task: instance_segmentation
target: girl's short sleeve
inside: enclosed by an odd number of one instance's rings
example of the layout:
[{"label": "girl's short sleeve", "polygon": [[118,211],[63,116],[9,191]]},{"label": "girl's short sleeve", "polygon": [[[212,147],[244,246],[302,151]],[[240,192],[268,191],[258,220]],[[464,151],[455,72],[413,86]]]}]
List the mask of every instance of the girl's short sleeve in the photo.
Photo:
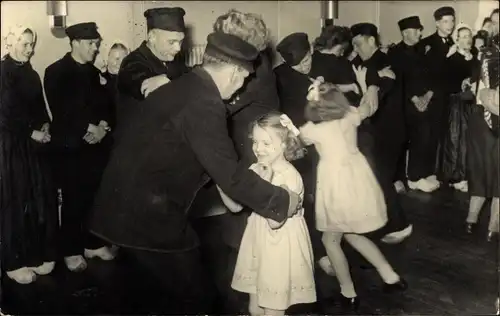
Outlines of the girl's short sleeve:
[{"label": "girl's short sleeve", "polygon": [[303,198],[304,196],[304,187],[302,178],[298,171],[294,168],[292,167],[288,173],[287,171],[287,176],[285,181],[285,185],[287,185],[290,190]]},{"label": "girl's short sleeve", "polygon": [[315,124],[309,121],[305,124],[299,128],[300,133],[300,137],[307,145],[314,143],[316,137],[315,136]]}]

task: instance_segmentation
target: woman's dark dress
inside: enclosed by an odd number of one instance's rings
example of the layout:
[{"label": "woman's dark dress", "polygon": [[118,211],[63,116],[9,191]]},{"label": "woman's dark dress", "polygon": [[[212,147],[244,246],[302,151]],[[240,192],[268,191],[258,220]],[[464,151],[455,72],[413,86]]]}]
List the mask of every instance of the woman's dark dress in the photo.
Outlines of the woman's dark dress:
[{"label": "woman's dark dress", "polygon": [[474,56],[471,60],[467,61],[463,55],[456,53],[449,59],[450,70],[449,83],[449,102],[447,117],[448,119],[447,124],[448,128],[444,131],[443,136],[438,148],[437,157],[437,173],[438,177],[441,181],[455,183],[462,181],[466,179],[466,154],[467,150],[466,139],[466,132],[469,118],[474,101],[473,92],[462,92],[461,86],[464,79],[471,78],[473,70],[478,61]]},{"label": "woman's dark dress", "polygon": [[32,130],[40,130],[44,123],[50,122],[46,109],[39,75],[34,71],[30,63],[17,63],[8,54],[1,62],[0,138],[0,198],[1,224],[1,249],[3,269],[9,271],[24,267],[38,266],[47,261],[55,260],[56,237],[58,221],[57,206],[57,194],[51,182],[50,170],[46,161],[46,153],[47,145],[40,144],[31,139]]},{"label": "woman's dark dress", "polygon": [[468,157],[467,164],[467,173],[469,194],[472,196],[489,197],[500,197],[499,171],[499,152],[500,150],[498,134],[498,116],[492,115],[493,125],[496,120],[496,128],[492,129],[488,126],[484,118],[484,108],[479,105],[473,105],[472,112],[469,119],[469,128],[467,134]]},{"label": "woman's dark dress", "polygon": [[[324,54],[318,51],[314,51],[312,58],[312,66],[309,74],[312,78],[316,78],[321,75],[325,80],[327,82],[334,84],[348,84],[357,83],[356,75],[353,70],[351,62],[347,58],[338,56],[331,54]],[[344,94],[353,106],[358,106],[362,96],[353,92],[349,92]]]}]

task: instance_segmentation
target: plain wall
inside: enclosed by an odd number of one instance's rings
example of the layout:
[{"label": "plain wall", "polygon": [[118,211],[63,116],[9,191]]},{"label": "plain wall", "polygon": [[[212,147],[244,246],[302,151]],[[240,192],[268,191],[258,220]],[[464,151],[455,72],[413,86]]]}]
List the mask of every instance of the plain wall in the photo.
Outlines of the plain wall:
[{"label": "plain wall", "polygon": [[[46,1],[1,1],[1,26],[2,42],[8,28],[16,24],[29,25],[37,32],[38,38],[34,55],[32,59],[32,65],[42,78],[46,67],[62,57],[69,49],[69,40],[65,38],[60,39],[53,36],[50,29],[49,18],[46,13]],[[103,40],[101,47],[101,52],[95,64],[102,65],[102,57],[107,58],[108,47],[118,40],[130,45],[133,39],[132,26],[133,20],[132,16],[133,12],[132,1],[67,1],[67,25],[91,21],[96,22]],[[2,44],[2,57],[6,51]]]},{"label": "plain wall", "polygon": [[[290,33],[301,31],[308,33],[311,41],[319,34],[321,25],[321,14],[320,1],[67,1],[68,9],[67,25],[88,21],[95,21],[103,38],[101,53],[96,62],[99,67],[102,63],[102,59],[106,57],[110,45],[116,41],[122,41],[134,50],[145,38],[145,20],[143,13],[147,8],[166,6],[182,6],[186,11],[186,23],[192,26],[192,38],[194,44],[205,44],[207,35],[211,32],[215,18],[232,8],[261,14],[271,31],[275,43]],[[425,35],[432,33],[435,28],[432,14],[438,7],[451,4],[457,11],[457,21],[462,21],[474,25],[478,17],[480,2],[485,7],[482,11],[489,11],[496,1],[488,0],[459,0],[455,1],[339,1],[339,18],[335,20],[335,24],[348,26],[360,22],[371,22],[378,26],[385,44],[400,41],[400,35],[396,21],[410,15],[419,15],[425,27]],[[3,37],[7,27],[16,23],[28,24],[38,32],[38,41],[35,55],[32,60],[32,64],[42,77],[47,66],[64,55],[69,49],[68,38],[58,39],[50,33],[49,18],[46,13],[46,1],[1,1],[1,28]],[[5,52],[2,45],[2,56]]]},{"label": "plain wall", "polygon": [[[134,6],[134,15],[135,19],[134,44],[138,45],[146,38],[146,28],[143,12],[150,8],[166,6],[174,7],[179,6],[184,8],[186,12],[185,20],[190,29],[190,37],[194,45],[206,45],[206,37],[212,30],[213,23],[217,17],[233,8],[243,12],[253,12],[261,15],[270,31],[273,44],[275,45],[286,36],[295,32],[303,32],[307,33],[311,42],[319,35],[321,28],[321,1],[316,1],[138,1]],[[335,19],[335,24],[350,25],[354,23],[365,21],[377,23],[378,14],[376,10],[378,5],[376,1],[339,1],[339,19]],[[280,56],[276,54],[275,64],[280,63]]]},{"label": "plain wall", "polygon": [[[321,27],[321,10],[320,1],[137,1],[135,8],[137,27],[134,43],[138,45],[145,37],[146,28],[143,13],[146,9],[165,6],[179,6],[184,8],[186,12],[185,20],[188,25],[192,27],[192,39],[194,44],[206,44],[206,36],[211,32],[213,23],[218,16],[233,8],[245,12],[251,12],[259,14],[263,17],[271,33],[274,42],[278,42],[287,35],[294,32],[306,32],[312,40],[319,35]],[[339,19],[335,20],[335,24],[348,25],[364,21],[377,23],[377,1],[339,1]]]},{"label": "plain wall", "polygon": [[138,1],[135,8],[137,21],[136,30],[134,33],[134,42],[137,46],[145,37],[146,29],[143,13],[146,9],[167,6],[174,7],[178,6],[184,8],[186,12],[185,20],[191,31],[191,39],[194,45],[201,45],[206,44],[206,37],[212,30],[213,24],[217,17],[234,8],[240,11],[256,13],[262,16],[271,32],[271,37],[274,43],[279,42],[282,38],[291,33],[299,31],[307,33],[313,39],[319,34],[321,13],[320,10],[320,1],[142,1]]}]

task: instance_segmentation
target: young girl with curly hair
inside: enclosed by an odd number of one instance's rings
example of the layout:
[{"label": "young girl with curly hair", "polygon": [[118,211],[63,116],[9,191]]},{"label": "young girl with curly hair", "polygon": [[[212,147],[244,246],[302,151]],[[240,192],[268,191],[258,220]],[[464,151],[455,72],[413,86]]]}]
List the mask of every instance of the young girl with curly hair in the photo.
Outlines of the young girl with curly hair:
[{"label": "young girl with curly hair", "polygon": [[[254,212],[249,217],[240,248],[231,287],[240,292],[249,293],[250,297],[249,306],[250,315],[284,315],[287,308],[296,304],[316,302],[316,297],[312,248],[308,230],[304,217],[304,212],[302,208],[297,214],[281,223],[263,217]],[[249,168],[264,179],[275,185],[283,186],[298,194],[303,198],[304,194],[304,188],[301,176],[290,162],[303,156],[305,151],[298,136],[299,132],[285,113],[272,112],[253,122],[251,126],[251,138],[253,142],[253,149],[258,161]],[[222,200],[233,211],[237,211],[242,208],[221,191]]]},{"label": "young girl with curly hair", "polygon": [[301,137],[305,143],[314,144],[319,155],[315,202],[316,228],[323,233],[322,240],[340,285],[341,291],[341,302],[344,308],[355,309],[360,305],[350,274],[347,260],[340,244],[343,238],[375,267],[384,281],[384,289],[389,292],[406,289],[406,282],[396,273],[375,244],[362,234],[370,233],[383,227],[387,221],[386,205],[383,192],[365,157],[357,147],[357,128],[362,120],[372,115],[374,111],[367,103],[363,103],[357,108],[351,106],[345,95],[332,84],[316,81],[311,87],[308,97],[309,102],[306,111],[306,118],[310,121],[300,128]]}]

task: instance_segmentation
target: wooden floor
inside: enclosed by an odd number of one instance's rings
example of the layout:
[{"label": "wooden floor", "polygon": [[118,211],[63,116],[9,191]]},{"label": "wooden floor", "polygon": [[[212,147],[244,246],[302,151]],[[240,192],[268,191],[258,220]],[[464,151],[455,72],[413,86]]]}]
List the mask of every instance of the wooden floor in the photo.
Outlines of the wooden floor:
[{"label": "wooden floor", "polygon": [[[497,264],[498,242],[486,242],[486,233],[489,210],[484,208],[478,233],[472,236],[465,234],[463,225],[467,212],[467,195],[446,189],[430,194],[411,192],[402,197],[404,206],[414,225],[414,233],[408,241],[399,245],[383,245],[382,249],[396,269],[408,282],[410,287],[405,293],[396,295],[383,294],[380,287],[381,281],[374,269],[368,269],[358,262],[352,264],[356,287],[362,302],[359,314],[394,315],[422,314],[443,315],[490,315],[496,313],[494,303],[498,293],[498,283]],[[2,313],[15,315],[26,314],[94,314],[107,315],[143,313],[136,304],[141,304],[141,297],[149,297],[157,290],[151,286],[138,286],[134,280],[141,278],[127,270],[127,262],[117,260],[113,262],[91,261],[87,270],[81,274],[69,273],[61,263],[52,275],[41,277],[34,284],[27,286],[17,285],[9,280],[3,280]],[[335,299],[323,299],[337,296],[338,286],[335,278],[320,273],[318,279],[321,301],[314,306],[300,306],[294,310],[301,314],[312,313],[313,308],[317,314],[341,314]],[[135,297],[135,304],[131,303],[130,297]],[[169,314],[167,309],[162,314]]]}]

